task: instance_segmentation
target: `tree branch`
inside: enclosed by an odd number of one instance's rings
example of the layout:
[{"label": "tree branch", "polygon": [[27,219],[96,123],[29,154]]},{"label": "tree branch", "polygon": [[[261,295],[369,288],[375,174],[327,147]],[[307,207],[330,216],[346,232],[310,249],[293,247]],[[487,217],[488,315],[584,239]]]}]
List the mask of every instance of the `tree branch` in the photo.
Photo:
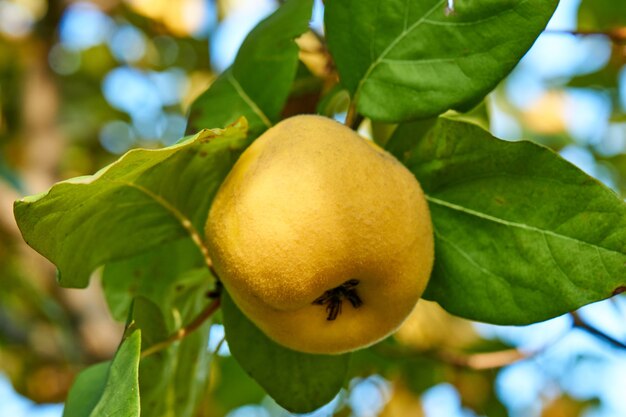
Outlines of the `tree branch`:
[{"label": "tree branch", "polygon": [[431,358],[440,362],[459,368],[465,368],[475,370],[484,370],[495,369],[503,367],[533,356],[545,348],[529,353],[525,353],[516,349],[508,349],[494,352],[474,353],[469,353],[455,352],[444,350],[437,350],[421,351],[400,346],[376,345],[375,350],[385,356],[393,358],[406,358],[418,355]]},{"label": "tree branch", "polygon": [[[435,351],[434,356],[441,361],[458,367],[469,368],[475,370],[482,370],[498,368],[512,364],[521,360],[535,356],[553,344],[553,342],[535,351],[526,353],[513,349],[494,352],[470,354],[457,353],[444,351]],[[618,348],[626,349],[626,343],[616,339],[588,323],[581,317],[577,311],[569,312],[573,320],[572,327],[581,329],[609,343]],[[560,339],[559,337],[555,341]]]},{"label": "tree branch", "polygon": [[177,331],[166,339],[149,347],[140,354],[142,359],[146,357],[169,347],[173,343],[184,338],[197,329],[209,318],[215,313],[220,306],[220,298],[217,297],[188,324]]},{"label": "tree branch", "polygon": [[226,338],[227,337],[223,336],[216,346],[216,347],[213,352],[213,355],[217,355],[221,348],[224,344],[226,342]]},{"label": "tree branch", "polygon": [[507,349],[502,351],[468,354],[457,353],[445,351],[437,351],[434,355],[438,360],[456,367],[468,368],[474,370],[487,370],[500,368],[530,357],[538,352],[533,352],[529,354],[524,353],[516,349]]},{"label": "tree branch", "polygon": [[616,339],[593,326],[580,317],[578,312],[574,311],[569,313],[573,320],[573,327],[578,328],[587,332],[605,341],[614,346],[622,349],[626,349],[626,343],[623,342]]},{"label": "tree branch", "polygon": [[547,342],[542,346],[531,351],[526,352],[515,348],[506,349],[498,351],[474,353],[468,353],[441,349],[425,350],[417,350],[409,348],[405,346],[393,346],[380,344],[375,346],[376,351],[385,356],[396,358],[404,358],[418,355],[425,357],[429,357],[440,362],[459,368],[464,368],[479,371],[501,368],[513,364],[522,360],[531,358],[543,352],[560,340],[568,333],[570,329],[558,335],[553,339]]}]

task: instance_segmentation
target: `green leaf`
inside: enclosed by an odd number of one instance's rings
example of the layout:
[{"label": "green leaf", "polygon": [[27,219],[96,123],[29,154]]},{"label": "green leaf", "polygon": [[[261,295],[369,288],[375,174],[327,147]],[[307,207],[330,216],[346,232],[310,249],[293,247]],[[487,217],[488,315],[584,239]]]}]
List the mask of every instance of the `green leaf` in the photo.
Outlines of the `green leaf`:
[{"label": "green leaf", "polygon": [[298,48],[294,40],[307,30],[312,11],[312,0],[289,0],[276,11],[253,29],[244,41],[231,68],[224,72],[191,106],[187,132],[195,132],[203,128],[221,127],[231,123],[242,115],[249,120],[251,137],[256,137],[279,119],[281,111],[288,97],[298,64]]},{"label": "green leaf", "polygon": [[[266,395],[264,390],[244,371],[236,360],[230,355],[225,357],[216,357],[214,364],[217,374],[215,385],[211,389],[213,398],[219,411],[219,415],[226,415],[231,410],[244,405],[260,403]],[[233,387],[237,387],[236,391]]]},{"label": "green leaf", "polygon": [[141,337],[141,331],[135,331],[125,339],[111,363],[106,362],[88,368],[80,374],[70,390],[63,414],[64,417],[99,417],[103,416],[136,417],[140,415],[138,376],[138,369],[140,357]]},{"label": "green leaf", "polygon": [[272,341],[241,313],[225,290],[222,296],[223,319],[226,335],[231,353],[247,373],[262,386],[277,403],[291,412],[303,413],[312,411],[331,401],[341,388],[347,373],[350,355],[312,355],[291,350]]},{"label": "green leaf", "polygon": [[193,102],[190,112],[187,129],[187,133],[192,133],[208,126],[223,126],[243,115],[248,119],[250,126],[250,133],[254,138],[271,126],[272,122],[262,109],[252,99],[243,88],[239,82],[232,74],[232,69],[228,69],[215,80],[208,89]]},{"label": "green leaf", "polygon": [[202,256],[190,239],[183,239],[158,246],[149,251],[130,258],[106,264],[102,274],[102,285],[109,308],[114,318],[119,321],[124,321],[128,315],[129,308],[133,299],[138,296],[144,297],[161,307],[170,329],[173,330],[174,323],[170,303],[173,294],[182,292],[186,289],[185,282],[177,282],[185,280],[184,273],[198,270],[205,275],[207,282],[212,281],[204,264]]},{"label": "green leaf", "polygon": [[[169,394],[174,399],[173,416],[178,417],[191,417],[197,415],[197,410],[207,395],[212,354],[208,349],[209,335],[213,316],[211,320],[207,320],[197,329],[182,340],[178,346],[176,362],[169,388]],[[179,313],[186,325],[199,314],[211,301],[207,296],[207,292],[213,288],[214,284],[206,268],[202,270],[192,270],[182,275],[175,284],[176,291],[172,291],[168,304]]]},{"label": "green leaf", "polygon": [[316,112],[319,114],[332,118],[335,114],[347,111],[350,103],[350,95],[340,84],[336,84],[320,99],[317,105]]},{"label": "green leaf", "polygon": [[[142,331],[142,350],[165,339],[194,318],[210,301],[206,296],[207,291],[215,285],[207,267],[192,269],[199,256],[189,242],[177,241],[131,259],[107,265],[104,270],[103,279],[107,300],[112,308],[117,310],[119,315],[128,309],[131,297],[135,295],[131,317],[135,326]],[[141,408],[144,415],[190,417],[195,415],[208,383],[210,353],[207,348],[211,321],[207,320],[202,326],[179,342],[173,344],[166,349],[148,356],[141,361],[139,372],[139,381],[141,394]]]},{"label": "green leaf", "polygon": [[455,12],[447,13],[447,0],[387,0],[327,0],[325,18],[328,44],[335,61],[343,84],[352,94],[360,113],[375,120],[394,122],[430,117],[442,113],[451,108],[463,110],[473,107],[509,73],[530,47],[546,25],[557,5],[557,0],[485,0],[455,1]]},{"label": "green leaf", "polygon": [[[404,156],[404,162],[419,180],[427,196],[435,229],[435,266],[425,297],[437,301],[449,311],[463,317],[498,324],[526,324],[548,319],[611,296],[616,290],[626,285],[626,204],[610,190],[545,147],[527,141],[511,142],[499,140],[477,126],[441,118],[429,133],[417,139],[414,148]],[[399,126],[394,139],[401,142],[413,136],[412,125]]]},{"label": "green leaf", "polygon": [[204,130],[188,140],[164,149],[156,150],[139,149],[130,151],[116,162],[92,176],[78,178],[57,184],[47,193],[17,201],[14,208],[18,225],[26,242],[58,266],[61,285],[68,287],[86,287],[90,274],[98,267],[108,262],[130,257],[166,243],[186,237],[200,243],[207,214],[214,194],[247,143],[245,118],[238,123],[223,130]]},{"label": "green leaf", "polygon": [[153,302],[146,298],[139,296],[133,300],[131,318],[132,316],[132,325],[136,328],[141,329],[142,337],[142,351],[151,346],[167,338],[170,333],[160,308]]},{"label": "green leaf", "polygon": [[[413,150],[415,143],[422,139],[434,127],[438,120],[438,118],[430,118],[416,121],[400,126],[403,126],[402,134],[394,132],[394,133],[385,145],[385,149],[394,155],[398,160],[404,160],[410,153]],[[410,130],[410,134],[406,133]]]},{"label": "green leaf", "polygon": [[[139,388],[141,395],[141,406],[142,414],[146,416],[157,415],[167,416],[166,409],[162,403],[168,397],[163,395],[168,384],[173,353],[168,349],[147,356],[141,360],[139,368]],[[142,338],[142,351],[155,344],[166,339],[169,335],[165,320],[158,306],[146,298],[138,297],[133,300],[131,316],[133,326],[141,330]]]},{"label": "green leaf", "polygon": [[111,362],[104,362],[89,367],[82,371],[77,377],[68,395],[64,409],[63,417],[80,417],[89,416],[97,404],[101,397],[105,388]]},{"label": "green leaf", "polygon": [[207,321],[197,330],[183,340],[178,348],[174,371],[169,386],[168,394],[172,396],[174,403],[172,416],[179,417],[192,417],[198,415],[198,410],[208,394],[209,379],[212,356],[207,347],[211,322]]},{"label": "green leaf", "polygon": [[489,109],[488,105],[487,100],[483,100],[475,107],[469,111],[464,113],[453,111],[448,112],[443,116],[452,120],[463,121],[475,124],[488,131],[490,127],[490,118]]},{"label": "green leaf", "polygon": [[619,28],[626,26],[626,3],[621,1],[609,0],[582,0],[578,10],[578,26],[580,30],[589,30],[594,31],[609,30]]}]

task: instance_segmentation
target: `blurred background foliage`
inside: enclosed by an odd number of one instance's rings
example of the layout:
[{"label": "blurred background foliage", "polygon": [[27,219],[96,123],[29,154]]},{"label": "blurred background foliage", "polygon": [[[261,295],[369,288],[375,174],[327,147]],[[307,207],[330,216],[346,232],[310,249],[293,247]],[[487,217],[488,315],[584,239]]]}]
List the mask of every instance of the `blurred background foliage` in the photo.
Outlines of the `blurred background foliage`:
[{"label": "blurred background foliage", "polygon": [[[187,111],[192,101],[232,62],[241,41],[254,24],[281,4],[276,0],[106,0],[80,1],[0,0],[0,416],[61,416],[63,401],[75,376],[84,366],[110,358],[120,340],[122,326],[111,319],[97,281],[86,290],[69,290],[56,286],[54,267],[23,243],[12,216],[12,201],[22,196],[44,191],[57,181],[94,172],[131,148],[168,146],[184,134]],[[355,354],[347,387],[328,405],[312,414],[363,417],[425,416],[430,417],[481,416],[593,417],[625,415],[626,359],[626,304],[622,295],[541,324],[517,328],[474,323],[451,316],[434,303],[423,302],[395,336],[378,345]],[[495,135],[507,140],[530,139],[550,147],[622,195],[626,195],[626,3],[612,0],[562,0],[551,24],[517,68],[470,117],[488,126]],[[229,356],[221,325],[214,324],[208,348],[219,353],[212,362],[210,388],[199,416],[265,417],[286,415]],[[340,118],[347,107],[346,97],[336,88],[337,78],[321,37],[323,4],[318,0],[311,32],[299,39],[301,65],[283,116],[317,111]],[[383,143],[393,127],[364,120],[359,131]]]}]

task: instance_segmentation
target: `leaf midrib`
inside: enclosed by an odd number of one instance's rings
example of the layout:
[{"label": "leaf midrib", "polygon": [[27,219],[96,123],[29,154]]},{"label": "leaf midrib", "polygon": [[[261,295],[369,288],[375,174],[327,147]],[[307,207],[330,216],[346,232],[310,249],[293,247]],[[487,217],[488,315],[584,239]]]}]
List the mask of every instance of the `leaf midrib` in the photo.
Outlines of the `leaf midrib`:
[{"label": "leaf midrib", "polygon": [[378,66],[398,43],[404,39],[407,35],[418,27],[427,20],[427,19],[435,10],[443,5],[447,0],[440,0],[418,20],[409,27],[404,29],[388,46],[368,68],[368,69],[359,83],[354,95],[354,101],[357,102],[361,90],[364,84],[369,78],[374,69]]},{"label": "leaf midrib", "polygon": [[[397,44],[401,41],[411,32],[416,29],[424,23],[448,26],[473,26],[496,18],[511,10],[506,10],[496,15],[490,16],[486,18],[470,22],[457,22],[451,23],[429,20],[430,15],[438,8],[446,4],[446,0],[442,0],[438,2],[419,19],[409,27],[406,27],[406,22],[408,18],[408,13],[406,13],[404,18],[405,22],[403,31],[388,46],[369,67],[357,86],[354,96],[354,101],[357,102],[363,86],[370,77],[373,71],[383,62],[384,62],[386,57]],[[520,3],[521,4],[528,0],[522,0]],[[454,61],[454,58],[449,59]]]},{"label": "leaf midrib", "polygon": [[575,238],[548,230],[541,229],[537,227],[521,223],[514,222],[503,219],[484,213],[436,198],[426,194],[427,201],[454,210],[489,221],[507,226],[526,230],[561,239],[567,240],[602,250],[624,256],[625,254],[616,250],[608,248]]},{"label": "leaf midrib", "polygon": [[148,189],[138,184],[121,180],[107,180],[110,182],[135,189],[141,192],[150,198],[156,203],[165,209],[170,215],[176,219],[189,236],[195,245],[200,251],[207,265],[213,265],[208,253],[208,250],[199,233],[193,225],[190,219],[164,198]]},{"label": "leaf midrib", "polygon": [[242,99],[259,118],[267,128],[272,127],[272,123],[267,116],[250,97],[245,91],[239,82],[232,73],[232,70],[229,70],[226,74],[227,80],[233,87],[237,93]]}]

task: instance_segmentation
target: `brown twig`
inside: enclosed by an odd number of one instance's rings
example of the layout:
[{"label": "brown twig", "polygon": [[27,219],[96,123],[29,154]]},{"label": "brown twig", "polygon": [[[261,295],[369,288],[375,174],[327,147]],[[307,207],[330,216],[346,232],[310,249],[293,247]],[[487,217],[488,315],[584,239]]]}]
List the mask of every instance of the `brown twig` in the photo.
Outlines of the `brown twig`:
[{"label": "brown twig", "polygon": [[508,349],[500,351],[480,353],[468,354],[455,353],[446,351],[439,351],[435,352],[434,356],[441,361],[456,367],[468,368],[474,370],[484,370],[500,368],[530,357],[537,353],[534,352],[527,354],[516,349]]},{"label": "brown twig", "polygon": [[392,346],[380,344],[375,346],[376,351],[385,356],[396,358],[403,358],[414,356],[419,356],[428,357],[457,368],[464,368],[479,371],[501,368],[515,363],[522,360],[532,358],[540,354],[560,340],[569,332],[569,329],[550,341],[538,348],[527,352],[514,348],[491,352],[469,353],[441,349],[425,350],[417,350],[402,346]]},{"label": "brown twig", "polygon": [[[535,351],[527,353],[522,352],[516,349],[485,353],[469,354],[463,354],[441,351],[434,352],[434,356],[442,361],[455,366],[479,370],[499,368],[534,356],[543,351],[554,343],[553,342]],[[577,311],[569,312],[573,320],[572,326],[585,331],[621,349],[626,349],[626,343],[616,339],[600,330],[587,322],[581,317]],[[560,337],[554,340],[560,340]]]},{"label": "brown twig", "polygon": [[618,340],[598,329],[590,324],[580,317],[578,312],[574,311],[569,313],[573,320],[573,327],[578,328],[587,332],[611,344],[616,347],[623,349],[626,349],[626,343]]},{"label": "brown twig", "polygon": [[142,359],[148,356],[165,349],[175,342],[182,339],[200,327],[220,306],[220,298],[217,297],[187,325],[179,329],[178,331],[171,335],[166,339],[149,347],[140,354]]},{"label": "brown twig", "polygon": [[417,356],[429,357],[443,363],[459,368],[465,368],[475,370],[486,370],[500,368],[531,357],[543,350],[543,349],[529,353],[525,353],[516,349],[508,349],[500,351],[479,353],[469,353],[455,352],[444,350],[436,350],[422,351],[400,346],[376,345],[375,350],[385,356],[395,358],[405,358]]},{"label": "brown twig", "polygon": [[226,342],[226,338],[227,337],[223,336],[216,346],[216,347],[214,350],[213,355],[217,355],[221,348],[224,344]]},{"label": "brown twig", "polygon": [[356,103],[353,101],[351,101],[349,106],[344,124],[348,127],[352,129],[354,129],[354,125],[356,121],[357,116],[356,107]]}]

